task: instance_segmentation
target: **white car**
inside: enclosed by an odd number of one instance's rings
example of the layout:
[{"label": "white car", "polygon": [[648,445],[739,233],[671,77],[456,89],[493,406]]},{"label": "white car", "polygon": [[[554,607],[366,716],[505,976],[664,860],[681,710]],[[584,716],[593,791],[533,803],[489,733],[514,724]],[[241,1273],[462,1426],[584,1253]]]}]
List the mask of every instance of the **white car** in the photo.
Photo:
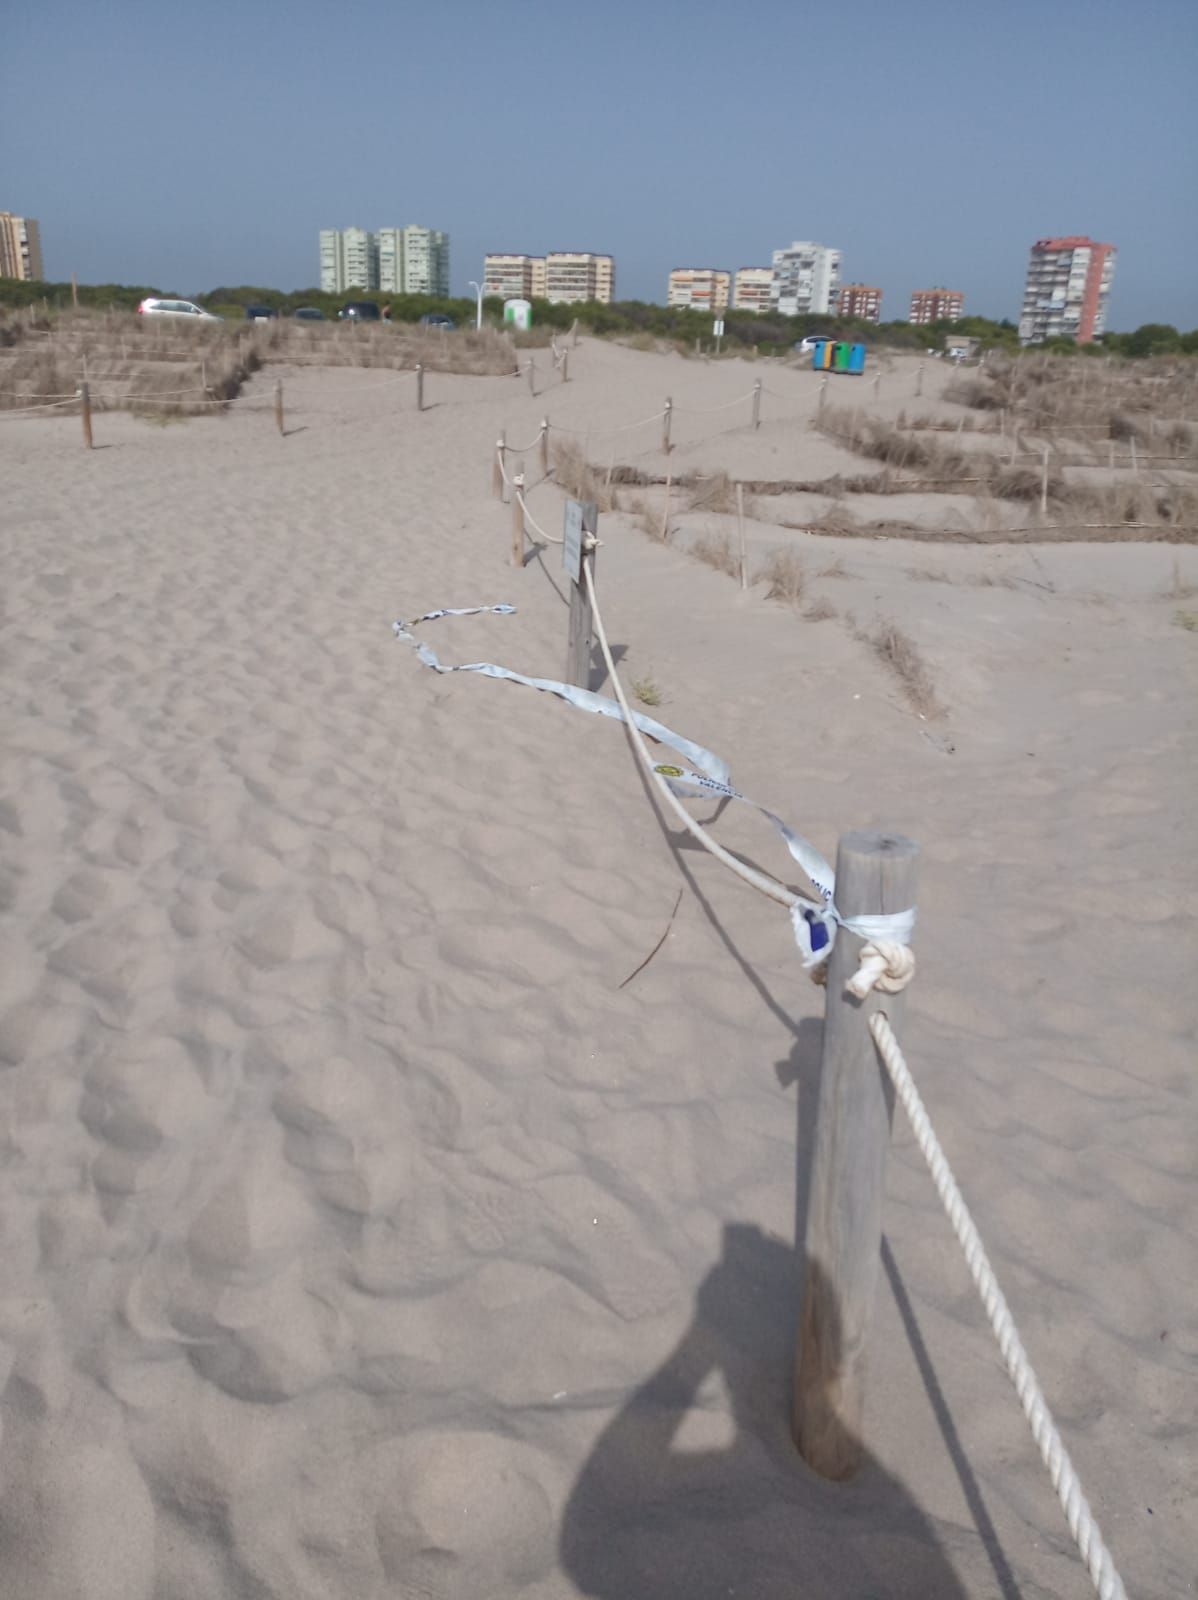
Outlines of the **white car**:
[{"label": "white car", "polygon": [[219,321],[223,319],[186,300],[159,298],[148,298],[139,303],[138,314],[177,317],[189,317],[201,320]]}]

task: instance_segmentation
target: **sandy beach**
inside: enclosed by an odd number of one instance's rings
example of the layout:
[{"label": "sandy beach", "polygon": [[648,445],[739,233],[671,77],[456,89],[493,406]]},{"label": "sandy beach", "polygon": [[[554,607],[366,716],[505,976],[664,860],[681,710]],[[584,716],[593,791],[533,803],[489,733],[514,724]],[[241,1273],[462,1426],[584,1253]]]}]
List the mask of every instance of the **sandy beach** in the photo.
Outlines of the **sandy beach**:
[{"label": "sandy beach", "polygon": [[[909,1128],[896,1116],[869,1377],[865,1471],[849,1486],[814,1477],[788,1438],[789,1391],[824,999],[800,969],[787,920],[656,815],[620,727],[514,685],[428,671],[390,625],[436,608],[511,603],[517,613],[442,619],[415,630],[447,662],[491,661],[557,679],[567,650],[559,550],[510,566],[510,511],[490,494],[494,440],[531,441],[546,415],[600,465],[797,480],[861,470],[853,453],[814,430],[818,375],[763,362],[687,360],[583,339],[558,385],[541,350],[542,394],[515,378],[430,374],[419,414],[409,385],[346,369],[268,367],[222,415],[169,424],[105,412],[85,452],[77,417],[0,419],[0,1218],[0,1591],[16,1600],[718,1600],[1082,1600],[1091,1590]],[[815,535],[750,518],[751,567],[787,543],[803,565],[802,605],[775,602],[687,555],[694,539],[735,526],[678,502],[675,542],[650,541],[626,510],[602,515],[597,579],[623,682],[654,689],[653,716],[729,760],[735,784],[833,855],[840,832],[884,825],[922,845],[918,975],[907,1000],[907,1054],[1092,1504],[1134,1600],[1197,1595],[1198,1105],[1195,1095],[1195,739],[1198,549],[1167,543],[971,543]],[[919,646],[936,702],[923,717],[865,637],[885,620]],[[783,877],[792,863],[750,809],[729,805],[711,826],[727,846]],[[913,407],[914,359],[894,357],[854,401],[888,422]],[[955,496],[904,496],[911,520],[953,526]],[[551,481],[529,491],[533,516],[559,532],[564,495]],[[955,419],[932,361],[920,408]],[[609,434],[675,403],[669,460],[656,423]],[[728,401],[766,383],[760,429]],[[288,436],[276,433],[270,391],[283,377]],[[819,496],[786,497],[785,521],[813,516]]]}]

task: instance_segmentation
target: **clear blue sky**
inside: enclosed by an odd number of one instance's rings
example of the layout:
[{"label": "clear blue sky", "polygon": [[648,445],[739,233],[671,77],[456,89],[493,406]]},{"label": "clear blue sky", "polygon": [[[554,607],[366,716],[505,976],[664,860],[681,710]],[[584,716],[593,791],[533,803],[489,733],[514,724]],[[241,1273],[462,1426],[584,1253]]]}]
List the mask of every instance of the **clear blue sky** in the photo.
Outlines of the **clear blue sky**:
[{"label": "clear blue sky", "polygon": [[1111,323],[1123,329],[1151,319],[1198,326],[1198,4],[1193,0],[854,0],[759,0],[747,6],[659,0],[498,4],[223,0],[190,8],[138,0],[5,0],[0,7],[0,207],[40,218],[47,275],[198,291],[224,283],[303,287],[318,282],[318,229],[424,223],[450,232],[454,292],[479,275],[485,249],[591,248],[616,255],[618,296],[662,300],[671,266],[768,264],[772,248],[809,237],[844,250],[844,278],[883,285],[885,316],[903,316],[911,288],[939,283],[964,289],[969,310],[1016,318],[1029,243],[1046,233],[1086,233],[1119,246]]}]

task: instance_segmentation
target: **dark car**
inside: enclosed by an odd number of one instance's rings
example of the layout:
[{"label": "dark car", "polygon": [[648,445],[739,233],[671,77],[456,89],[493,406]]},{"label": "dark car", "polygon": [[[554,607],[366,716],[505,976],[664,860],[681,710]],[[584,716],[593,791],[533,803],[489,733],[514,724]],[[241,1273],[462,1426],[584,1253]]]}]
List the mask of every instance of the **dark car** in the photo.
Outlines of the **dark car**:
[{"label": "dark car", "polygon": [[446,314],[429,313],[424,315],[419,319],[421,325],[431,327],[443,328],[448,331],[456,329],[456,322]]},{"label": "dark car", "polygon": [[268,321],[277,318],[278,313],[276,308],[263,305],[250,305],[245,308],[245,315],[247,320],[258,321]]},{"label": "dark car", "polygon": [[295,309],[292,314],[295,319],[312,321],[321,320],[326,320],[324,312],[317,307],[301,307]]},{"label": "dark car", "polygon": [[372,301],[348,302],[342,307],[338,314],[340,320],[361,321],[376,321],[381,320],[381,313],[379,305]]}]

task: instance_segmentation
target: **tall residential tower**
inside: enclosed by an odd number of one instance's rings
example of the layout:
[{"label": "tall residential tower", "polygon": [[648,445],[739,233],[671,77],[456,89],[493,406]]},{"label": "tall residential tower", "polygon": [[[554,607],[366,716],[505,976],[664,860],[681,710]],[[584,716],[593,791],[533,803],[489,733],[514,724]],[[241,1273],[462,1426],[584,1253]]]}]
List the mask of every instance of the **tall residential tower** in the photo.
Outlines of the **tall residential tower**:
[{"label": "tall residential tower", "polygon": [[18,216],[6,211],[0,211],[0,277],[43,282],[44,276],[38,221],[34,218]]},{"label": "tall residential tower", "polygon": [[1114,272],[1116,251],[1113,245],[1096,242],[1084,236],[1063,236],[1039,239],[1031,248],[1019,328],[1020,343],[1032,344],[1063,336],[1085,344],[1105,332],[1107,307]]},{"label": "tall residential tower", "polygon": [[773,252],[773,280],[770,297],[772,310],[788,316],[823,315],[835,312],[841,259],[841,251],[810,241],[796,241],[791,246]]}]

